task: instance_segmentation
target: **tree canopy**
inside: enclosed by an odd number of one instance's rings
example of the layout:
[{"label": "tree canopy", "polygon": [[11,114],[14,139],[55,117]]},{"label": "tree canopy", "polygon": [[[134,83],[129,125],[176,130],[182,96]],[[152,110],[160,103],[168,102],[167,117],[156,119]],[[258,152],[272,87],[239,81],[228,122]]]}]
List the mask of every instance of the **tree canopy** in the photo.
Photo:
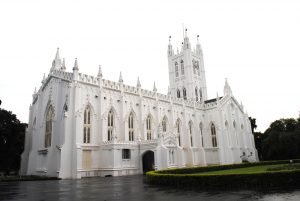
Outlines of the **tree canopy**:
[{"label": "tree canopy", "polygon": [[300,119],[287,118],[285,119],[280,119],[275,121],[271,123],[268,129],[263,133],[254,133],[256,146],[261,160],[276,160],[291,159],[300,158]]},{"label": "tree canopy", "polygon": [[[4,171],[17,170],[19,169],[20,165],[20,156],[24,149],[24,145],[25,129],[28,125],[24,123],[22,123],[17,119],[16,115],[11,112],[4,109],[0,108],[0,170]],[[1,104],[1,99],[0,102]]]}]

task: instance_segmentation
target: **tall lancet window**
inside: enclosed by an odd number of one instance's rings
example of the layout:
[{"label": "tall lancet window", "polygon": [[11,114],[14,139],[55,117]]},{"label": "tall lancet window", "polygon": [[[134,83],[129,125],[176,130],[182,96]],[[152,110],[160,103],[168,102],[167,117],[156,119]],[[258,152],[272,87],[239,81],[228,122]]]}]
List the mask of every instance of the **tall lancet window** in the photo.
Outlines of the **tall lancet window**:
[{"label": "tall lancet window", "polygon": [[177,98],[180,98],[180,91],[181,90],[177,89]]},{"label": "tall lancet window", "polygon": [[167,132],[167,119],[165,116],[162,121],[162,126],[163,132]]},{"label": "tall lancet window", "polygon": [[184,61],[182,59],[180,63],[181,67],[181,74],[184,75]]},{"label": "tall lancet window", "polygon": [[211,127],[211,131],[212,143],[212,147],[217,147],[217,142],[216,129],[214,124],[212,122]]},{"label": "tall lancet window", "polygon": [[107,140],[110,141],[111,141],[113,137],[113,133],[114,119],[114,115],[112,109],[111,109],[108,114],[108,133]]},{"label": "tall lancet window", "polygon": [[180,121],[179,118],[176,122],[176,129],[178,140],[178,145],[181,146],[181,134],[180,129],[181,131],[180,125]]},{"label": "tall lancet window", "polygon": [[200,133],[201,139],[202,147],[204,147],[204,143],[203,134],[203,125],[201,121],[199,126],[200,128]]},{"label": "tall lancet window", "polygon": [[179,75],[178,62],[175,62],[175,74],[177,78]]},{"label": "tall lancet window", "polygon": [[129,132],[128,130],[129,134],[129,141],[134,141],[134,131],[133,118],[134,120],[133,115],[133,113],[131,112],[128,118],[128,128]]},{"label": "tall lancet window", "polygon": [[185,101],[187,99],[186,94],[186,90],[187,89],[183,88],[183,97]]},{"label": "tall lancet window", "polygon": [[195,91],[196,101],[198,101],[198,88],[196,86]]},{"label": "tall lancet window", "polygon": [[146,120],[146,126],[147,136],[147,140],[151,140],[152,138],[152,132],[151,128],[152,126],[151,125],[152,121],[151,123],[151,118],[149,114]]},{"label": "tall lancet window", "polygon": [[91,111],[90,107],[86,107],[85,111],[84,112],[84,118],[83,139],[83,143],[90,143],[91,133]]},{"label": "tall lancet window", "polygon": [[199,91],[200,101],[201,103],[203,101],[203,97],[202,90],[200,87]]},{"label": "tall lancet window", "polygon": [[46,117],[46,121],[45,136],[45,141],[44,143],[45,147],[50,147],[51,145],[52,131],[54,114],[54,110],[51,104],[50,107],[48,109]]},{"label": "tall lancet window", "polygon": [[193,133],[192,128],[193,130],[192,123],[190,120],[189,124],[189,128],[190,142],[192,148],[193,146]]}]

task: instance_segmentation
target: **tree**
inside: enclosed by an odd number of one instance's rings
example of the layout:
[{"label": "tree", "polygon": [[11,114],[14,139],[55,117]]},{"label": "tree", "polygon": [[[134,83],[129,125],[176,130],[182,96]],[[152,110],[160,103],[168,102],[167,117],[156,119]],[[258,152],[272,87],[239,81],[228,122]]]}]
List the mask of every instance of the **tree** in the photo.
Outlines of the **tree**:
[{"label": "tree", "polygon": [[25,129],[28,125],[24,123],[22,123],[17,119],[16,115],[11,112],[4,109],[0,108],[0,170],[8,172],[11,170],[18,170],[20,166],[20,156],[24,149],[24,145]]},{"label": "tree", "polygon": [[262,154],[264,160],[276,160],[291,159],[300,158],[300,146],[299,148],[300,140],[300,119],[286,118],[288,119],[280,119],[275,121],[271,123],[269,127],[265,132],[261,141]]},{"label": "tree", "polygon": [[254,133],[254,131],[257,127],[256,123],[256,119],[251,117],[249,117],[250,122],[251,126],[252,133]]}]

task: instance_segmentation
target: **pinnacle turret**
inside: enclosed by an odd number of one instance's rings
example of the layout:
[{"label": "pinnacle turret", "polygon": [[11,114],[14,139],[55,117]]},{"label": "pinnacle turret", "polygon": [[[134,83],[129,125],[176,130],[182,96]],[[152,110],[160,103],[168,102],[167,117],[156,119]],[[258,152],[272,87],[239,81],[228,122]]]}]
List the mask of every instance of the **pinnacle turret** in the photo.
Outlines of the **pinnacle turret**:
[{"label": "pinnacle turret", "polygon": [[138,76],[137,81],[137,88],[141,88],[141,84]]},{"label": "pinnacle turret", "polygon": [[104,76],[102,74],[102,72],[101,65],[99,65],[98,74],[97,76],[100,77]]},{"label": "pinnacle turret", "polygon": [[66,70],[65,59],[66,58],[63,58],[62,67],[61,65],[61,70],[64,71]]},{"label": "pinnacle turret", "polygon": [[52,63],[52,66],[51,71],[54,70],[60,70],[61,68],[61,64],[62,64],[59,54],[59,48],[57,48],[57,50],[55,58]]},{"label": "pinnacle turret", "polygon": [[119,82],[122,83],[123,83],[123,81],[122,72],[120,72],[119,78]]},{"label": "pinnacle turret", "polygon": [[77,58],[75,58],[75,63],[74,64],[73,71],[79,71],[78,62],[77,63]]},{"label": "pinnacle turret", "polygon": [[183,45],[183,49],[185,50],[186,49],[190,49],[191,47],[191,43],[190,45],[189,39],[187,35],[187,29],[185,29],[185,33]]},{"label": "pinnacle turret", "polygon": [[168,51],[168,56],[173,56],[174,54],[173,48],[171,42],[171,36],[169,36],[169,40]]},{"label": "pinnacle turret", "polygon": [[157,92],[157,89],[154,81],[153,90],[155,92]]},{"label": "pinnacle turret", "polygon": [[224,96],[228,96],[226,95],[231,96],[232,94],[231,88],[228,83],[227,78],[225,78],[224,92]]},{"label": "pinnacle turret", "polygon": [[197,39],[196,50],[196,54],[198,55],[202,55],[202,50],[201,46],[199,42],[199,35],[197,35]]}]

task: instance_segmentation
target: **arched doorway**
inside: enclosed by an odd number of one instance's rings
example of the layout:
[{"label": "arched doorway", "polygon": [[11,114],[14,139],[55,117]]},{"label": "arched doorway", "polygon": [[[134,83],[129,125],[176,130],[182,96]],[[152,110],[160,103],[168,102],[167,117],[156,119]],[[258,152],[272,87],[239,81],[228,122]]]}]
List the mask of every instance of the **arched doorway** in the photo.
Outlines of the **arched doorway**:
[{"label": "arched doorway", "polygon": [[145,173],[149,171],[154,170],[154,152],[152,151],[147,151],[143,154],[142,158],[143,168],[143,173]]}]

